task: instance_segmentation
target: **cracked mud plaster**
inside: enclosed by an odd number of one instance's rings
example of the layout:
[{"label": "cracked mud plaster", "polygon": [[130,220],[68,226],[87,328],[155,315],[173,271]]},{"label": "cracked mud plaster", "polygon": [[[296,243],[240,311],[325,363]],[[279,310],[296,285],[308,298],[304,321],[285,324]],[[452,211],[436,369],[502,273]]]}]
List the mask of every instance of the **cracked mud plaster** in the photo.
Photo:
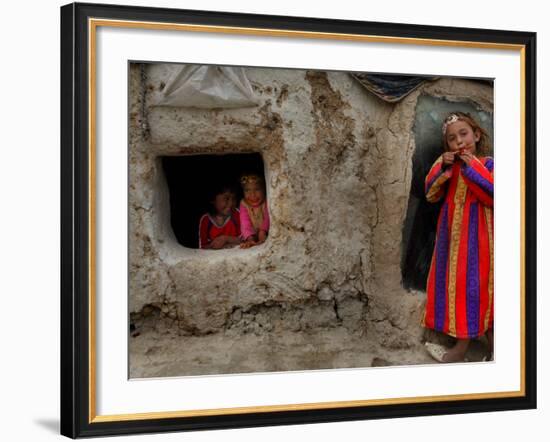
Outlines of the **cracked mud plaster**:
[{"label": "cracked mud plaster", "polygon": [[[478,102],[487,107],[492,101],[490,87],[463,80],[440,80],[420,88],[393,106],[368,93],[346,73],[275,69],[247,68],[247,75],[261,104],[255,108],[202,110],[187,108],[156,107],[152,105],[176,66],[168,64],[147,64],[144,82],[137,64],[130,65],[129,226],[129,307],[135,325],[191,337],[213,335],[230,337],[301,333],[344,330],[364,342],[370,357],[399,364],[405,356],[409,362],[422,352],[423,331],[420,323],[425,293],[405,291],[401,284],[401,242],[411,177],[411,159],[415,148],[413,129],[417,97],[422,93]],[[252,249],[192,250],[178,244],[170,227],[168,191],[158,157],[167,155],[217,154],[259,151],[263,158],[272,225],[267,242]],[[320,368],[309,359],[311,366],[294,368]]]}]

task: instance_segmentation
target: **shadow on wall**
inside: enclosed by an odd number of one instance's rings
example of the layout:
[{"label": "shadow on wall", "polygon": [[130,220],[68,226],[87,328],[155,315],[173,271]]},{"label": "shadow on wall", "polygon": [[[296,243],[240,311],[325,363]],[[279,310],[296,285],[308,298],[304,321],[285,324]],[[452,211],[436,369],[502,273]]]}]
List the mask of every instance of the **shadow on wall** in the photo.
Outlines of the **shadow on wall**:
[{"label": "shadow on wall", "polygon": [[167,156],[162,158],[162,166],[168,186],[170,199],[170,223],[178,242],[185,247],[198,248],[198,229],[200,217],[208,211],[212,192],[221,185],[230,185],[235,189],[238,203],[242,197],[242,191],[239,181],[240,175],[246,172],[255,172],[264,178],[264,166],[262,156],[258,153],[240,154],[208,155]]},{"label": "shadow on wall", "polygon": [[[493,114],[479,110],[472,102],[452,102],[439,98],[426,95],[421,95],[417,103],[414,130],[416,148],[412,160],[412,180],[406,218],[404,223],[403,232],[401,265],[403,286],[407,289],[425,290],[434,245],[437,220],[441,203],[428,203],[425,197],[424,186],[424,180],[433,163],[443,153],[441,127],[446,114],[455,111],[469,112],[488,133],[492,144],[493,136]],[[488,155],[493,155],[492,147]]]}]

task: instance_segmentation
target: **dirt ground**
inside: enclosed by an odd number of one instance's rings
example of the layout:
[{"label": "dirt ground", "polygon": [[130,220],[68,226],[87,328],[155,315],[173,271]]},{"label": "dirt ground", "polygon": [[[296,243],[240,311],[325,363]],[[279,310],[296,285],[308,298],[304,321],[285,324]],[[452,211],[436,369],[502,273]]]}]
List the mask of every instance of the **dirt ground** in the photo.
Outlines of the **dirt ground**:
[{"label": "dirt ground", "polygon": [[[437,363],[429,356],[421,342],[413,348],[396,350],[374,345],[359,333],[352,333],[343,327],[321,330],[293,332],[289,331],[255,334],[236,335],[230,332],[212,334],[201,336],[180,336],[176,329],[165,327],[137,329],[129,338],[130,360],[130,378],[168,377],[261,372],[271,372],[390,366],[398,366]],[[486,344],[483,340],[473,341],[466,357],[470,363],[480,362],[486,353]]]}]

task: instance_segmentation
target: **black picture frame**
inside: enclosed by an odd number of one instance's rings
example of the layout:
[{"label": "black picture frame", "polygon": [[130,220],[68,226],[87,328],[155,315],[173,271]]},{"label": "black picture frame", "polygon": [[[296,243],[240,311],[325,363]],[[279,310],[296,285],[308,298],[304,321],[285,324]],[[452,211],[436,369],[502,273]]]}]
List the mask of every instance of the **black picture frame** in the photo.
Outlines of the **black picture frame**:
[{"label": "black picture frame", "polygon": [[[523,32],[339,20],[141,7],[73,3],[61,7],[61,248],[61,434],[71,438],[112,435],[280,425],[479,412],[536,408],[536,103],[536,33]],[[415,402],[395,404],[263,412],[190,417],[171,417],[101,421],[94,419],[90,390],[93,386],[90,377],[90,300],[89,296],[91,247],[87,234],[90,224],[90,203],[88,141],[91,135],[89,125],[89,25],[89,18],[166,23],[180,23],[215,26],[374,36],[488,44],[517,45],[523,53],[524,107],[524,230],[525,252],[523,257],[525,305],[524,318],[524,394],[519,396],[431,402]]]}]

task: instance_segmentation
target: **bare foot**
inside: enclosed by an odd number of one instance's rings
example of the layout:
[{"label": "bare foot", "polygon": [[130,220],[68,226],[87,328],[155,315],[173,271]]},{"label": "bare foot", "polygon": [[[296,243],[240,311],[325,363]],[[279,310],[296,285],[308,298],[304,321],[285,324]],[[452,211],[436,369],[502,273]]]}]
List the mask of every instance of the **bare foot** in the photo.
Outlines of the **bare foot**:
[{"label": "bare foot", "polygon": [[459,362],[463,362],[469,345],[469,339],[460,339],[456,342],[455,346],[450,349],[444,354],[442,358],[445,363]]},{"label": "bare foot", "polygon": [[444,363],[463,362],[464,360],[464,354],[451,350],[449,350],[444,354],[442,359]]}]

